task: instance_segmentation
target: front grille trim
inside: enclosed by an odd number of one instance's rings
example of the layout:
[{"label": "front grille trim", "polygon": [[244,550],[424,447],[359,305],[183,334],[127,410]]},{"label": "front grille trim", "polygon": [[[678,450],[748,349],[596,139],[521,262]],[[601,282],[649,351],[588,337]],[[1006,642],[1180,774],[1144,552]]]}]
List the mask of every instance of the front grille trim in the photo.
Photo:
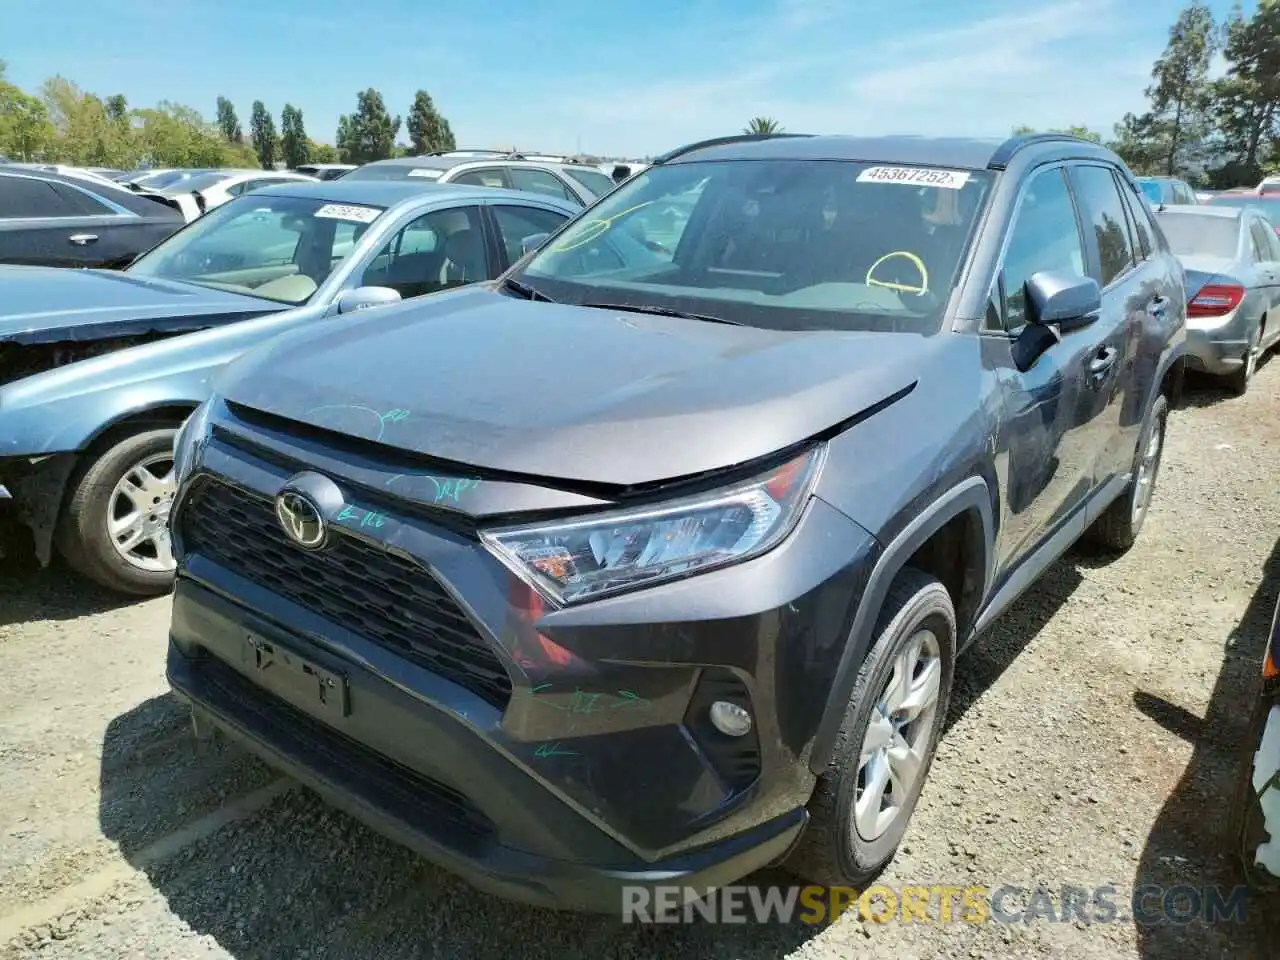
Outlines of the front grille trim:
[{"label": "front grille trim", "polygon": [[393,652],[472,692],[500,710],[505,710],[512,691],[510,674],[460,605],[435,577],[418,561],[341,530],[332,530],[330,543],[321,551],[308,551],[294,545],[278,526],[271,498],[236,484],[206,475],[196,480],[180,508],[177,521],[182,549],[262,586],[275,595],[311,611],[339,627]]}]

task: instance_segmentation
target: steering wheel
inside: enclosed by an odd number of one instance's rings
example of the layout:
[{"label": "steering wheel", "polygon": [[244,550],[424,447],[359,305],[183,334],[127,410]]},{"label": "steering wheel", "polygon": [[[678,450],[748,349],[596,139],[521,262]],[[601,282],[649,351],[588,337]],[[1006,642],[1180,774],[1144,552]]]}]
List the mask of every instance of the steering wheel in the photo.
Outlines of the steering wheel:
[{"label": "steering wheel", "polygon": [[[913,253],[906,251],[894,251],[883,256],[873,263],[868,270],[864,279],[864,285],[869,286],[886,288],[900,292],[923,296],[929,293],[929,281],[927,268],[921,259]],[[878,280],[873,277],[874,272],[885,262],[897,258],[907,259],[917,270],[921,279],[921,285],[915,286],[887,281]]]}]

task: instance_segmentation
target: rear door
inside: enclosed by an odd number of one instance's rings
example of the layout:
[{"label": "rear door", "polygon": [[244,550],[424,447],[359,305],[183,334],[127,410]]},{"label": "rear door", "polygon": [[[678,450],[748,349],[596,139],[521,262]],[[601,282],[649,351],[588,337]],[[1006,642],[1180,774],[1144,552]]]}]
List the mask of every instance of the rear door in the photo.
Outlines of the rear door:
[{"label": "rear door", "polygon": [[1247,213],[1251,252],[1257,267],[1256,275],[1264,311],[1269,313],[1275,310],[1280,299],[1280,263],[1277,263],[1276,246],[1276,238],[1274,232],[1262,218]]},{"label": "rear door", "polygon": [[1078,416],[1095,456],[1091,467],[1095,489],[1130,471],[1141,422],[1136,399],[1144,394],[1138,381],[1143,328],[1147,315],[1167,314],[1175,305],[1165,288],[1165,265],[1162,259],[1150,256],[1150,241],[1137,232],[1133,210],[1126,201],[1117,169],[1111,165],[1079,162],[1070,166],[1070,179],[1083,213],[1090,274],[1102,287],[1102,311],[1094,327],[1095,349],[1089,360],[1085,387]]}]

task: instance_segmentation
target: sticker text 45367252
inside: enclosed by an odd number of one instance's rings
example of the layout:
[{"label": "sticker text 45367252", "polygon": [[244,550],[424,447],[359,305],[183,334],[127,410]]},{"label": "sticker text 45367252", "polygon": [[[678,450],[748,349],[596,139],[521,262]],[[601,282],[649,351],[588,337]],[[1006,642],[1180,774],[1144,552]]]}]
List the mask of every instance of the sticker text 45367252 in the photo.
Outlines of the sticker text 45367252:
[{"label": "sticker text 45367252", "polygon": [[897,167],[875,166],[862,171],[857,178],[857,182],[869,182],[906,185],[919,187],[928,186],[949,189],[961,189],[969,179],[969,173],[965,171],[932,168],[912,167]]}]

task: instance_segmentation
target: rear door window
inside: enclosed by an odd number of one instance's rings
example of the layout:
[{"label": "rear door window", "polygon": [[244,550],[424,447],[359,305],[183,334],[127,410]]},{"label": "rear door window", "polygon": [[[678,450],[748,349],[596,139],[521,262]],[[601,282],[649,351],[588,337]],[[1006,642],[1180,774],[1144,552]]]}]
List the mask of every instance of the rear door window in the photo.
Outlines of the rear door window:
[{"label": "rear door window", "polygon": [[39,179],[23,177],[0,177],[0,218],[70,218],[84,215],[81,208],[59,194],[51,183]]}]

